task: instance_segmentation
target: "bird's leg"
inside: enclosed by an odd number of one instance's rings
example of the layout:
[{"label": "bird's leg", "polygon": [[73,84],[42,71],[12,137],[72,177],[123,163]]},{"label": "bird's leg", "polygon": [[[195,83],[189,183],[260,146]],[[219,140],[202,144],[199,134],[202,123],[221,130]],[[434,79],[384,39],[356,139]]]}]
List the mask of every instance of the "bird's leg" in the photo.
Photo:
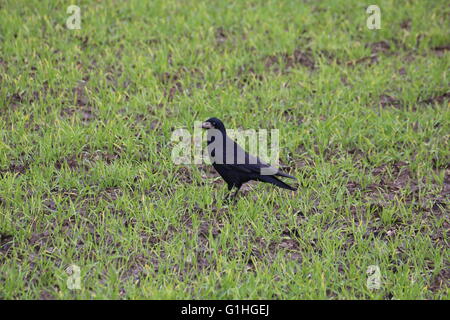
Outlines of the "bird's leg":
[{"label": "bird's leg", "polygon": [[237,195],[241,187],[242,186],[237,186],[237,189],[233,195],[233,198],[236,199],[237,197]]},{"label": "bird's leg", "polygon": [[225,198],[224,199],[225,202],[228,202],[230,199],[231,191],[233,187],[234,186],[230,186],[229,184],[228,188],[228,192],[229,191]]}]

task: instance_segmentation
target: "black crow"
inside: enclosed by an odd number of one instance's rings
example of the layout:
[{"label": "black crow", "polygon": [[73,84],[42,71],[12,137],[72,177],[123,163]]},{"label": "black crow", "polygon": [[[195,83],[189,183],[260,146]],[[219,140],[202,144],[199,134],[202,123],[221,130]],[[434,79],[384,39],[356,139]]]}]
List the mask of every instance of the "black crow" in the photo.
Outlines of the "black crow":
[{"label": "black crow", "polygon": [[294,191],[298,190],[275,177],[280,176],[295,179],[296,178],[281,171],[260,160],[260,159],[249,154],[245,151],[234,141],[227,136],[224,124],[218,118],[211,118],[202,123],[202,128],[208,130],[207,135],[208,153],[214,168],[222,177],[228,185],[229,192],[235,187],[237,189],[233,196],[234,198],[243,184],[251,180],[261,181],[273,184],[279,187]]}]

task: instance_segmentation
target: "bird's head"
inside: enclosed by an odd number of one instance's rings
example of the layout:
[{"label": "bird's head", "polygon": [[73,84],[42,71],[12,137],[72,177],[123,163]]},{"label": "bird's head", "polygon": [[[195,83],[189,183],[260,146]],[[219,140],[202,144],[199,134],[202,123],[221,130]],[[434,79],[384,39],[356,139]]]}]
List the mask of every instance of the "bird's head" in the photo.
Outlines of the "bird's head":
[{"label": "bird's head", "polygon": [[213,117],[214,118],[211,118],[202,123],[202,128],[205,129],[215,129],[220,131],[221,132],[225,132],[225,127],[221,120],[218,119]]}]

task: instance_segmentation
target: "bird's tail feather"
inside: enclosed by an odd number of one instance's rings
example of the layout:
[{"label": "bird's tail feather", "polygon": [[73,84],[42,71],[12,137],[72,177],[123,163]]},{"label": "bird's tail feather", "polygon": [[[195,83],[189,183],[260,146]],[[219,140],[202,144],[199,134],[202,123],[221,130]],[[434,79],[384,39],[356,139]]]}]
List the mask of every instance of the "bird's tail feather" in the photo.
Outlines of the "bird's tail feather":
[{"label": "bird's tail feather", "polygon": [[281,188],[287,189],[289,190],[296,191],[297,189],[287,184],[273,176],[267,175],[263,176],[262,176],[258,179],[261,181],[273,184]]},{"label": "bird's tail feather", "polygon": [[285,173],[281,171],[278,171],[276,174],[276,175],[281,176],[292,179],[297,180],[297,178],[288,174]]}]

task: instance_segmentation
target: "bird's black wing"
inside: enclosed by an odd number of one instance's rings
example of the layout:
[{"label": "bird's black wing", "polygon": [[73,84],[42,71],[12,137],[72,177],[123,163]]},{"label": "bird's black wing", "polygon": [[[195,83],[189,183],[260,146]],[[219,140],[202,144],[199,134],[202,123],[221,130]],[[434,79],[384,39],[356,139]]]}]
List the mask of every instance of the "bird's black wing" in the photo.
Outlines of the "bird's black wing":
[{"label": "bird's black wing", "polygon": [[[283,172],[276,168],[266,163],[257,157],[253,156],[240,147],[236,142],[232,140],[228,137],[225,138],[227,139],[226,144],[231,143],[234,147],[234,157],[233,161],[225,163],[226,168],[235,170],[250,174],[267,175],[274,175],[286,177],[293,179],[297,179],[296,178]],[[245,159],[244,164],[242,160],[242,159]]]}]

